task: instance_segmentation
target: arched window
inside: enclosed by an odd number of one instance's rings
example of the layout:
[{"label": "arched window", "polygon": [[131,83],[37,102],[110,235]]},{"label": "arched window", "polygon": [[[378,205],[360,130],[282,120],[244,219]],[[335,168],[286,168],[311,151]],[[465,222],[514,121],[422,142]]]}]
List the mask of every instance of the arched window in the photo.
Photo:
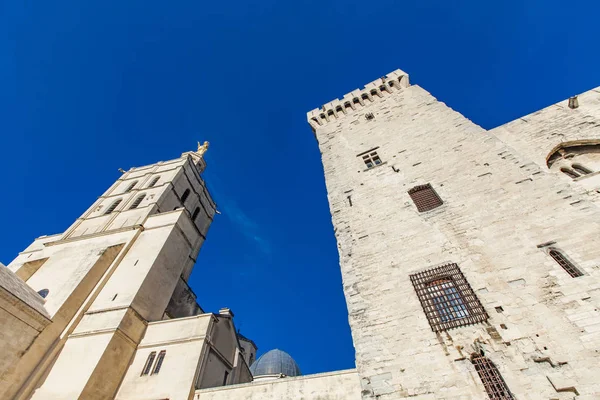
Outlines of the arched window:
[{"label": "arched window", "polygon": [[156,356],[156,352],[151,352],[148,357],[142,371],[141,376],[146,375],[148,375],[151,369],[153,363]]},{"label": "arched window", "polygon": [[186,189],[181,197],[181,203],[184,204],[190,193],[190,189]]},{"label": "arched window", "polygon": [[150,183],[148,187],[154,187],[159,180],[160,178],[160,176],[158,176],[154,178]]},{"label": "arched window", "polygon": [[37,292],[41,297],[45,299],[49,293],[49,290],[47,289],[43,289]]},{"label": "arched window", "polygon": [[133,182],[132,182],[126,190],[125,193],[127,193],[131,191],[135,186],[138,182],[139,181],[135,181]]},{"label": "arched window", "polygon": [[112,213],[120,203],[123,200],[121,199],[117,199],[111,204],[105,212],[104,214],[106,215]]},{"label": "arched window", "polygon": [[573,170],[566,168],[562,167],[564,168],[559,169],[562,170],[560,171],[567,175],[573,179],[578,178],[580,175],[576,172],[573,171]]},{"label": "arched window", "polygon": [[584,275],[564,254],[559,250],[555,248],[550,248],[547,253],[572,277],[579,277]]},{"label": "arched window", "polygon": [[471,361],[481,380],[490,399],[507,400],[515,399],[506,384],[503,378],[495,365],[492,361],[480,354],[473,354],[471,357]]},{"label": "arched window", "polygon": [[195,220],[198,215],[200,211],[200,208],[198,207],[197,206],[193,213],[191,217],[192,221],[196,221]]},{"label": "arched window", "polygon": [[152,372],[152,374],[157,374],[159,373],[163,363],[166,353],[165,349],[164,351],[163,349],[158,355],[157,359],[156,364]]},{"label": "arched window", "polygon": [[574,171],[582,175],[586,175],[592,173],[592,171],[586,168],[579,164],[572,164],[572,167]]},{"label": "arched window", "polygon": [[134,209],[138,207],[145,197],[146,196],[145,194],[141,194],[141,195],[137,197],[130,207],[129,210]]}]

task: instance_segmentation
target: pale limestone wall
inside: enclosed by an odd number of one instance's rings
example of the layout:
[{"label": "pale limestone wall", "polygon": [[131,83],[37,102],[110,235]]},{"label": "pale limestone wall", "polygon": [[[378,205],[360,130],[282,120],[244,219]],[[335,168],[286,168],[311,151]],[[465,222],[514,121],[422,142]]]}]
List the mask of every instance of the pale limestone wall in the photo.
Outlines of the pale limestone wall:
[{"label": "pale limestone wall", "polygon": [[355,369],[328,373],[286,378],[208,389],[197,390],[193,400],[285,400],[289,399],[300,400],[359,400],[361,389],[358,375]]},{"label": "pale limestone wall", "polygon": [[[600,277],[599,208],[578,195],[571,184],[505,145],[500,140],[438,101],[418,86],[399,89],[397,72],[391,94],[385,92],[334,116],[328,115],[335,102],[308,114],[321,150],[332,217],[337,239],[344,286],[364,398],[393,399],[410,397],[429,399],[485,398],[482,385],[468,358],[471,353],[482,350],[495,363],[517,399],[573,398],[572,387],[589,400],[600,391],[598,376],[600,337]],[[457,262],[490,316],[488,322],[456,329],[437,335],[431,330],[408,275],[447,262]],[[430,182],[445,204],[431,212],[419,213],[407,193],[411,187]],[[554,240],[585,272],[585,276],[573,279],[536,245]],[[384,164],[369,170],[357,155],[375,147]],[[365,113],[373,113],[374,120],[366,120]],[[325,113],[327,121],[313,121]],[[366,91],[383,83],[379,79]]]},{"label": "pale limestone wall", "polygon": [[[138,400],[167,398],[173,400],[187,400],[193,391],[195,382],[198,376],[199,360],[201,359],[208,331],[214,319],[211,313],[180,319],[155,322],[149,324],[144,337],[140,343],[132,362],[116,396],[117,400]],[[155,351],[157,355],[164,350],[166,354],[160,372],[156,374],[141,375],[142,371],[150,353]]]},{"label": "pale limestone wall", "polygon": [[[600,145],[600,88],[595,88],[577,96],[579,106],[574,109],[568,108],[568,100],[562,101],[493,129],[490,132],[523,156],[535,163],[544,171],[547,167],[546,160],[559,145],[591,143]],[[574,181],[560,171],[560,167],[570,167],[575,163],[581,164],[595,172],[600,171],[600,154],[594,154],[578,155],[573,158],[562,160],[552,166],[551,170],[557,174],[563,182],[571,184],[583,197],[591,201],[600,202],[600,174],[588,175]]]}]

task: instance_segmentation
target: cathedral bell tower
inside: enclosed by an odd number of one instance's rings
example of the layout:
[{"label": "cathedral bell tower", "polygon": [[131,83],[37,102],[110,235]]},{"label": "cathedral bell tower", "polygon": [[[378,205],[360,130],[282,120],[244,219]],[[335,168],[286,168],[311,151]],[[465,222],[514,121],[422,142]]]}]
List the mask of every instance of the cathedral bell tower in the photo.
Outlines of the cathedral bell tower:
[{"label": "cathedral bell tower", "polygon": [[128,170],[77,219],[64,233],[38,238],[7,267],[34,290],[44,294],[44,308],[51,323],[38,334],[32,335],[31,342],[15,363],[0,373],[0,399],[53,399],[57,398],[104,399],[113,398],[149,323],[202,313],[197,305],[184,311],[174,306],[174,293],[185,287],[217,208],[201,176],[206,166],[204,155],[208,148],[207,141],[195,151],[183,153],[180,158]]}]

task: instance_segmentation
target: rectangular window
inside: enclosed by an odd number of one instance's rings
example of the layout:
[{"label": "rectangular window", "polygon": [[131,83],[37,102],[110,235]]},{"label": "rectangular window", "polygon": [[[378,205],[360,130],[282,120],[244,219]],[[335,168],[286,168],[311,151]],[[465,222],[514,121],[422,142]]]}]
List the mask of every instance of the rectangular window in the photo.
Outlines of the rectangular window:
[{"label": "rectangular window", "polygon": [[368,153],[363,155],[362,158],[364,162],[368,169],[372,168],[378,165],[382,164],[382,162],[376,151],[372,151]]},{"label": "rectangular window", "polygon": [[553,248],[549,248],[548,253],[570,276],[574,278],[583,276],[583,274],[562,252],[557,249],[552,247]]},{"label": "rectangular window", "polygon": [[166,353],[165,349],[164,351],[163,349],[158,355],[157,359],[156,364],[152,372],[153,375],[159,373],[163,363]]},{"label": "rectangular window", "polygon": [[488,315],[456,263],[451,263],[410,275],[410,278],[433,332],[443,331],[454,328],[473,324],[487,320]]},{"label": "rectangular window", "polygon": [[428,184],[417,186],[409,190],[408,193],[415,204],[419,212],[423,212],[431,210],[436,208],[442,205],[443,201],[441,199],[429,183]]},{"label": "rectangular window", "polygon": [[228,378],[229,374],[228,370],[227,372],[226,370],[224,373],[223,383],[222,386],[225,386],[227,383]]},{"label": "rectangular window", "polygon": [[142,371],[141,375],[148,375],[150,371],[154,360],[156,356],[156,352],[151,352],[148,357]]}]

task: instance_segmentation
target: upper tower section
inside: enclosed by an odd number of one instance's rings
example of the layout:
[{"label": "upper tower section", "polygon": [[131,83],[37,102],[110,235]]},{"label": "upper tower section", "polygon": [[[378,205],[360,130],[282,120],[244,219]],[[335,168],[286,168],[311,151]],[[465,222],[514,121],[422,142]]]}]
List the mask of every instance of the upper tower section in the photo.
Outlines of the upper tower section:
[{"label": "upper tower section", "polygon": [[144,223],[149,216],[183,207],[204,238],[217,208],[201,176],[206,166],[204,155],[208,148],[208,141],[202,145],[198,144],[198,150],[183,153],[180,158],[122,171],[122,176],[107,190],[94,203],[61,237],[67,239],[118,230],[125,230]]},{"label": "upper tower section", "polygon": [[318,127],[326,125],[333,121],[367,107],[372,103],[376,102],[382,97],[395,91],[400,90],[409,86],[409,75],[402,70],[398,69],[390,73],[365,85],[363,89],[357,89],[344,95],[342,99],[335,99],[322,106],[307,113],[307,119],[314,132]]}]

